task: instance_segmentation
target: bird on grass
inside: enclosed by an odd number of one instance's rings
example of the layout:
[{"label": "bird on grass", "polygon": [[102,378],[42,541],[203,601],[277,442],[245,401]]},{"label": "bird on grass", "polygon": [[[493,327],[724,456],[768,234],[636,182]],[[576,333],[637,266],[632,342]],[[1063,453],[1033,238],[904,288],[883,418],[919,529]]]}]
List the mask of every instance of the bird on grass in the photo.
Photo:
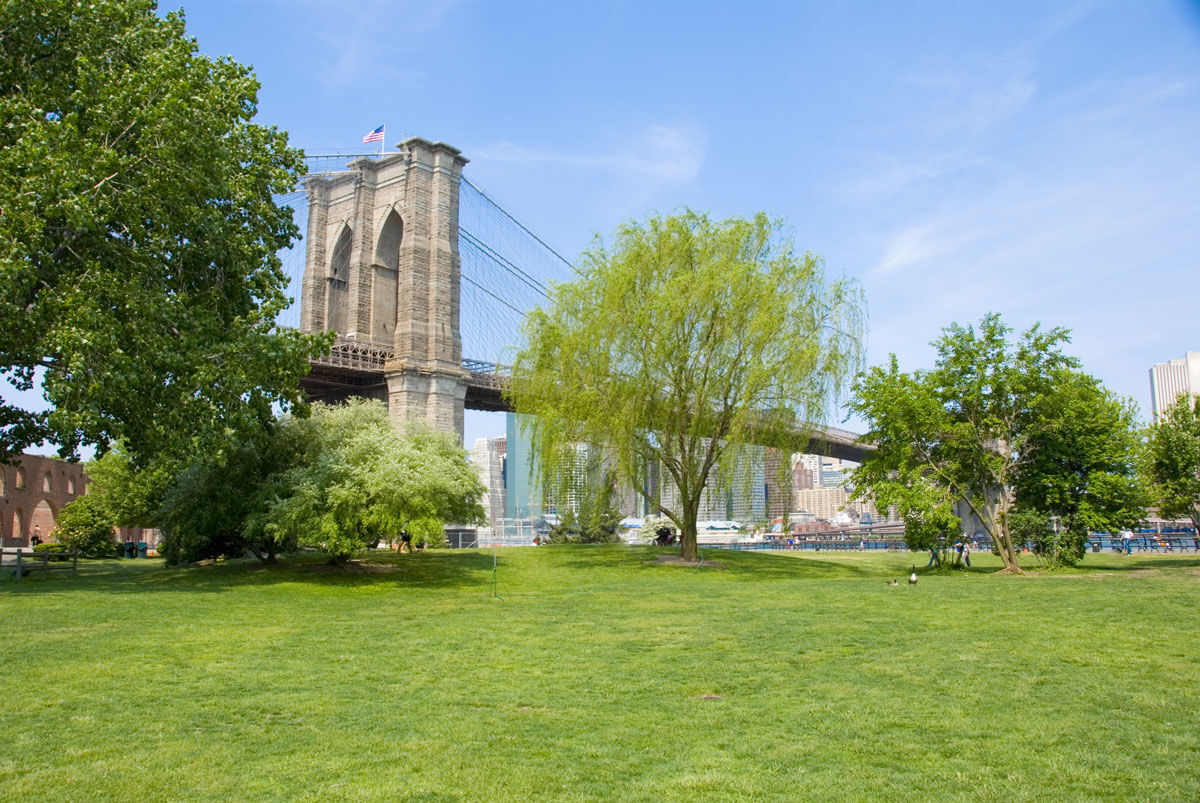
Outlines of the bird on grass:
[{"label": "bird on grass", "polygon": [[917,575],[915,571],[915,566],[913,566],[909,577],[908,582],[910,585],[914,585],[917,583],[918,579]]},{"label": "bird on grass", "polygon": [[892,579],[887,582],[887,585],[892,586],[894,586],[893,587],[898,585],[898,581],[896,579]]}]

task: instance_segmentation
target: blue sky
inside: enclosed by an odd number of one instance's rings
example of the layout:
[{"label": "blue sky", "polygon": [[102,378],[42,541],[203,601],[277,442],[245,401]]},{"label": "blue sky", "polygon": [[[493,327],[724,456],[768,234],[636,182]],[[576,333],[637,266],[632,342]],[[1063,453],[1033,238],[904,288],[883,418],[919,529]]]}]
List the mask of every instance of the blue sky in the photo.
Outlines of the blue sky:
[{"label": "blue sky", "polygon": [[[1194,311],[1200,291],[1200,9],[1181,0],[1066,2],[520,2],[369,0],[197,0],[183,6],[202,51],[252,64],[262,82],[259,120],[289,130],[293,143],[311,152],[360,149],[362,134],[386,122],[389,146],[408,134],[451,143],[471,160],[466,174],[562,253],[572,256],[624,219],[691,206],[724,216],[766,211],[792,224],[798,244],[864,285],[869,306],[869,360],[876,364],[895,351],[906,370],[931,365],[930,342],[950,321],[971,322],[994,310],[1019,329],[1039,321],[1073,330],[1072,352],[1111,388],[1149,409],[1148,367],[1200,346]],[[497,417],[473,416],[466,437],[503,433]]]}]

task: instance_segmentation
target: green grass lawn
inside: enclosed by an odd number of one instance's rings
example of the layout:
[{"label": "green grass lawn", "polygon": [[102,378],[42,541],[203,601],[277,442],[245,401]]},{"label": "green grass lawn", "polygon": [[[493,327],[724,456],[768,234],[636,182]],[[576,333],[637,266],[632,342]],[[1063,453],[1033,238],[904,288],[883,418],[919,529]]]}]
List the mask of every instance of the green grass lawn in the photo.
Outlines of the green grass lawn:
[{"label": "green grass lawn", "polygon": [[909,798],[1058,799],[1200,799],[1200,557],[1089,555],[1079,571],[1020,577],[994,575],[999,562],[981,555],[970,573],[924,574],[914,588],[902,579],[918,554],[758,554],[709,551],[699,570],[653,563],[655,549],[618,547],[547,547],[500,550],[494,596],[491,552],[453,551],[373,556],[348,569],[332,570],[313,555],[267,569],[248,563],[166,571],[157,561],[81,563],[80,575],[0,581],[0,677],[0,799],[301,799],[405,800]]}]

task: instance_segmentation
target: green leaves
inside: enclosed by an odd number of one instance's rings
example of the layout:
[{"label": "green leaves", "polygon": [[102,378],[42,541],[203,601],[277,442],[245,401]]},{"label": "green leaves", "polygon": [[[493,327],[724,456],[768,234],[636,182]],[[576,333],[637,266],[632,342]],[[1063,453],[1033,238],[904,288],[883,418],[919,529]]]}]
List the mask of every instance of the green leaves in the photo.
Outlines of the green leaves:
[{"label": "green leaves", "polygon": [[444,523],[485,523],[480,500],[484,490],[464,451],[451,436],[418,428],[402,434],[394,430],[382,403],[356,399],[342,406],[313,405],[311,417],[286,417],[261,432],[258,437],[237,443],[211,457],[197,461],[178,475],[156,516],[165,535],[163,550],[169,564],[252,551],[266,561],[299,545],[315,547],[340,562],[381,540],[395,540],[406,529],[418,543],[440,544]]},{"label": "green leaves", "polygon": [[70,551],[75,551],[84,556],[100,555],[104,554],[106,546],[114,541],[114,520],[105,505],[94,494],[87,494],[73,500],[64,507],[52,535],[58,543],[62,544]]},{"label": "green leaves", "polygon": [[[580,258],[580,279],[553,288],[549,306],[526,317],[526,346],[517,354],[509,394],[518,412],[529,413],[544,475],[556,476],[555,456],[579,441],[601,449],[633,487],[642,488],[647,465],[659,464],[678,493],[678,504],[662,496],[652,497],[681,528],[684,553],[695,555],[695,511],[709,478],[727,482],[749,451],[730,448],[793,435],[793,422],[821,423],[859,365],[863,346],[862,296],[857,285],[846,280],[826,282],[820,261],[810,254],[797,255],[782,226],[764,215],[716,221],[689,209],[679,214],[623,224],[608,247],[600,240]],[[772,432],[770,423],[788,422],[787,432]]]},{"label": "green leaves", "polygon": [[403,434],[394,430],[382,403],[354,399],[344,406],[314,405],[311,417],[286,422],[306,448],[297,465],[282,473],[280,496],[268,506],[255,526],[271,525],[297,538],[300,544],[318,547],[336,560],[344,560],[377,540],[395,540],[406,529],[419,541],[440,542],[442,525],[451,522],[465,524],[486,523],[480,501],[484,490],[464,451],[451,436],[416,427]]},{"label": "green leaves", "polygon": [[298,380],[326,344],[319,338],[275,331],[274,316],[286,305],[286,279],[274,254],[297,237],[290,209],[276,207],[271,194],[290,190],[303,170],[299,152],[288,147],[285,133],[253,124],[258,84],[246,66],[200,55],[179,14],[158,17],[152,2],[25,0],[0,4],[0,239],[0,322],[7,334],[0,346],[0,372],[26,387],[38,370],[53,414],[34,413],[0,403],[0,456],[46,438],[68,454],[86,442],[102,447],[121,438],[139,462],[164,452],[187,455],[224,437],[227,431],[258,427],[275,406],[298,404]]},{"label": "green leaves", "polygon": [[1181,395],[1160,422],[1150,429],[1146,459],[1147,472],[1153,485],[1153,493],[1158,503],[1159,513],[1164,518],[1188,517],[1194,526],[1200,531],[1200,399],[1191,399],[1186,395]]},{"label": "green leaves", "polygon": [[[1115,531],[1136,526],[1144,517],[1148,499],[1136,466],[1140,445],[1135,425],[1135,413],[1131,404],[1106,391],[1095,378],[1076,371],[1060,370],[1056,377],[1053,392],[1035,398],[1031,406],[1031,419],[1036,424],[1025,459],[1018,465],[1014,486],[1017,509],[1042,521],[1029,537],[1039,555],[1052,565],[1073,564],[1083,557],[1089,531]],[[1047,525],[1050,519],[1057,519],[1057,529]]]},{"label": "green leaves", "polygon": [[865,437],[879,446],[854,476],[858,496],[873,495],[881,506],[897,505],[907,521],[915,521],[922,547],[935,538],[937,529],[958,528],[949,510],[971,517],[990,534],[1010,570],[1019,570],[1008,524],[1016,503],[1044,518],[1057,514],[1074,533],[1123,524],[1140,515],[1141,491],[1134,472],[1133,411],[1077,368],[1077,361],[1060,351],[1069,334],[1061,327],[1043,331],[1037,324],[1010,343],[1011,330],[994,314],[985,315],[978,328],[952,324],[934,344],[939,356],[932,371],[901,374],[894,354],[887,369],[874,368],[859,379],[851,409],[868,421],[870,430]]}]

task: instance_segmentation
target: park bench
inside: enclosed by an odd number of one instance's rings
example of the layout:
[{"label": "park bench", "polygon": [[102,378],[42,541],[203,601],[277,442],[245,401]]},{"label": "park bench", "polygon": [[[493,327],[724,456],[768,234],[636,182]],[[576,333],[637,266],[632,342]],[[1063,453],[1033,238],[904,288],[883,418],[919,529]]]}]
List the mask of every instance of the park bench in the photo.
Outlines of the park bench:
[{"label": "park bench", "polygon": [[38,569],[42,571],[44,577],[48,577],[50,571],[70,568],[72,575],[77,574],[78,554],[76,550],[71,553],[40,551],[19,547],[15,548],[0,548],[0,572],[7,567],[13,567],[10,576],[19,583],[23,576]]}]

